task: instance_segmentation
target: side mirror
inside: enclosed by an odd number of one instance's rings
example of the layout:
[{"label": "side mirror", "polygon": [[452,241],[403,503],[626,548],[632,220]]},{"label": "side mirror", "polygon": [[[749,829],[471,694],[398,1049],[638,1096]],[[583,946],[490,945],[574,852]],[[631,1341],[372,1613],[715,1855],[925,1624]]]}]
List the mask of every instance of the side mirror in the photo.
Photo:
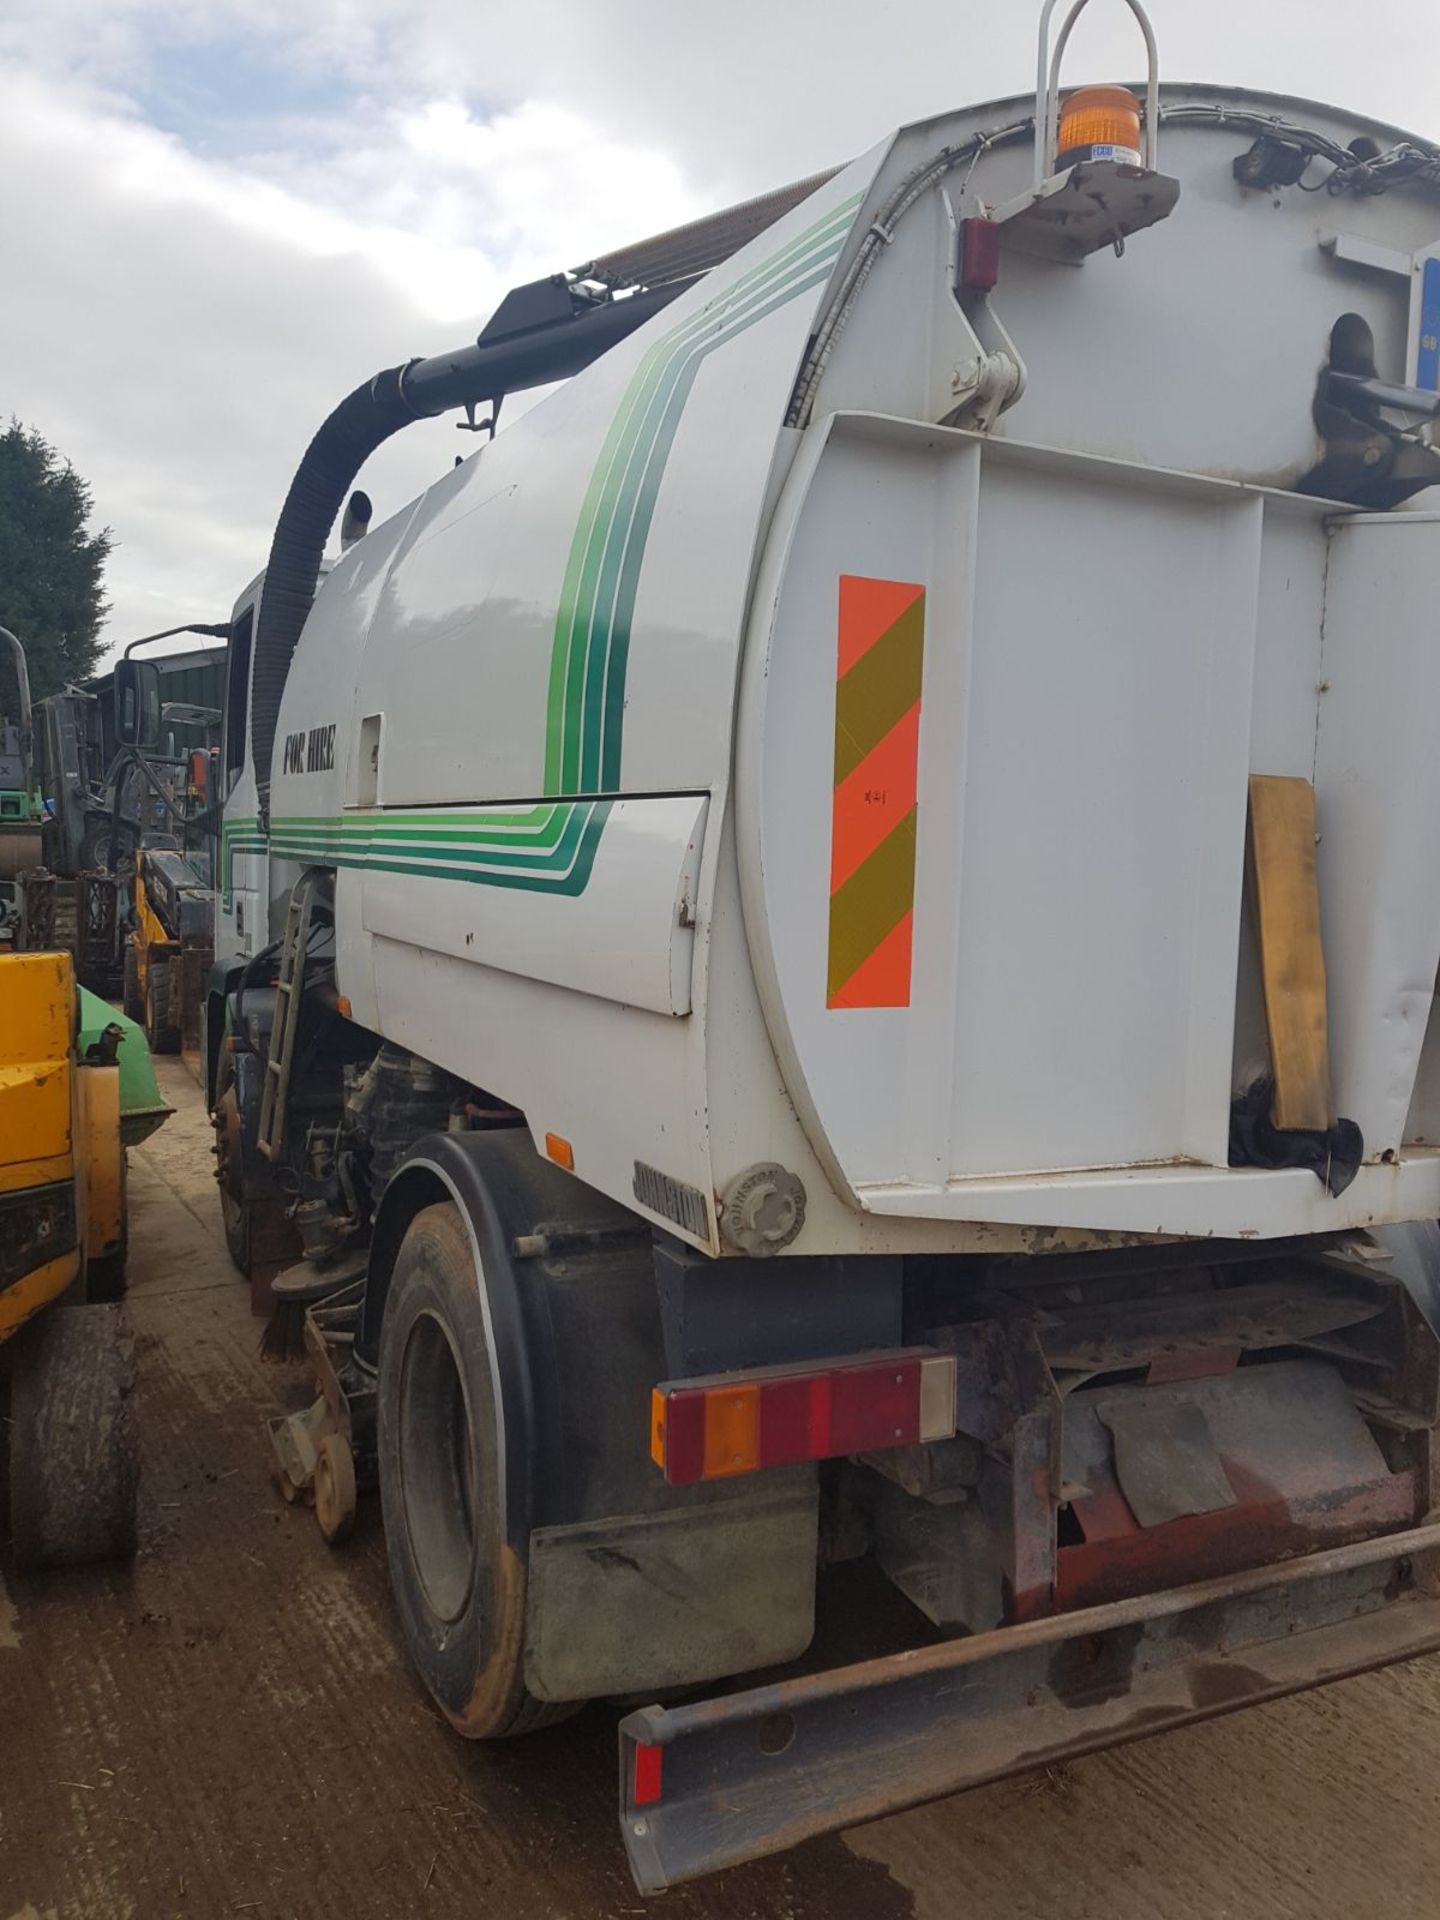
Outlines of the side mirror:
[{"label": "side mirror", "polygon": [[161,724],[160,676],[158,666],[151,662],[122,658],[114,669],[115,729],[117,740],[123,744],[145,749],[154,747],[159,741]]}]

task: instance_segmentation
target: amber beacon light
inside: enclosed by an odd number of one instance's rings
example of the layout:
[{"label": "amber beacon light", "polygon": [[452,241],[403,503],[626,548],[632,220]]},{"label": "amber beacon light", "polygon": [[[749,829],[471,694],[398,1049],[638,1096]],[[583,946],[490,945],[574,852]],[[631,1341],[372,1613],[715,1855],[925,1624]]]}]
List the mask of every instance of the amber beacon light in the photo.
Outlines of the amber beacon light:
[{"label": "amber beacon light", "polygon": [[1138,98],[1126,88],[1115,86],[1097,86],[1079,90],[1067,99],[1060,113],[1058,166],[1062,168],[1084,161],[1106,160],[1142,166],[1142,110]]}]

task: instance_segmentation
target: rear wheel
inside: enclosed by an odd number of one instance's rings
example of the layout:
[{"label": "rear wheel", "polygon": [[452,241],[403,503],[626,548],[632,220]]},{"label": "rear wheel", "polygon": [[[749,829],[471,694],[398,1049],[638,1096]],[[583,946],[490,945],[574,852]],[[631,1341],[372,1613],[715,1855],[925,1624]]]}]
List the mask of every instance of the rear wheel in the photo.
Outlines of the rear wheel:
[{"label": "rear wheel", "polygon": [[168,960],[152,956],[147,971],[145,998],[145,1031],[152,1054],[173,1054],[180,1051],[181,1039],[179,1028],[172,1022],[170,1004],[171,973]]},{"label": "rear wheel", "polygon": [[212,1122],[215,1134],[216,1170],[223,1227],[228,1252],[235,1265],[248,1280],[253,1262],[251,1219],[243,1198],[243,1127],[229,1052],[222,1052]]},{"label": "rear wheel", "polygon": [[250,1276],[253,1262],[250,1214],[243,1201],[235,1199],[222,1187],[220,1191],[222,1222],[228,1252],[233,1263],[247,1280]]},{"label": "rear wheel", "polygon": [[128,1162],[123,1146],[119,1158],[119,1175],[121,1199],[119,1244],[106,1255],[86,1259],[83,1290],[85,1301],[93,1303],[115,1303],[122,1300],[127,1289],[128,1226],[128,1206],[126,1200],[128,1177]]},{"label": "rear wheel", "polygon": [[289,1198],[257,1184],[253,1169],[247,1178],[243,1123],[236,1086],[228,1055],[222,1055],[217,1094],[212,1116],[216,1145],[219,1200],[227,1249],[235,1266],[250,1281],[277,1273],[301,1257],[299,1238],[289,1216]]},{"label": "rear wheel", "polygon": [[534,1730],[574,1712],[574,1707],[541,1702],[528,1693],[524,1682],[525,1570],[506,1536],[497,1408],[481,1292],[468,1235],[457,1207],[444,1202],[424,1209],[410,1224],[393,1267],[380,1343],[377,1418],[379,1476],[391,1579],[409,1654],[434,1698],[456,1729],[469,1738],[495,1738]]},{"label": "rear wheel", "polygon": [[26,1568],[77,1564],[129,1556],[135,1549],[139,1465],[131,1402],[134,1379],[134,1347],[122,1307],[111,1305],[52,1307],[16,1339],[11,1378],[9,1481],[12,1542],[17,1565]]},{"label": "rear wheel", "polygon": [[357,1515],[358,1499],[353,1452],[343,1434],[332,1433],[325,1436],[319,1447],[314,1476],[314,1502],[316,1517],[323,1536],[330,1545],[338,1545],[349,1539],[353,1533]]}]

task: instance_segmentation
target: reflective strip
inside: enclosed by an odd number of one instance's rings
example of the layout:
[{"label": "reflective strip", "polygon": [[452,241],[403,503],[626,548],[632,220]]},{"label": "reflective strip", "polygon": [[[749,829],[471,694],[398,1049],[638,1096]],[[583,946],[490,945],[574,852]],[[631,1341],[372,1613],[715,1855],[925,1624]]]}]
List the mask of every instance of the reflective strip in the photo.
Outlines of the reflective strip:
[{"label": "reflective strip", "polygon": [[924,644],[925,590],[921,585],[847,575],[840,578],[827,989],[828,1008],[907,1007],[910,997],[917,814],[918,753]]}]

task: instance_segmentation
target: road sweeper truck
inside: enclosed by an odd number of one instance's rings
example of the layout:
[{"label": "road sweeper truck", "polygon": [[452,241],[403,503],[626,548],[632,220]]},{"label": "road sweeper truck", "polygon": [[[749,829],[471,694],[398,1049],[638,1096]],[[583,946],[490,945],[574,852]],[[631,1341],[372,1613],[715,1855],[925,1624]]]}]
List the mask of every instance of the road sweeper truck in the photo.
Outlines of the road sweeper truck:
[{"label": "road sweeper truck", "polygon": [[[1440,149],[1349,112],[1159,78],[1147,19],[1145,85],[1068,89],[1048,0],[1035,94],[906,127],[849,166],[510,293],[472,347],[385,370],[347,396],[313,436],[231,634],[209,1068],[227,1232],[241,1264],[273,1269],[337,1352],[317,1492],[331,1512],[377,1480],[399,1620],[411,1660],[452,1725],[476,1739],[526,1732],[598,1696],[649,1700],[620,1723],[621,1834],[646,1891],[937,1795],[1440,1647],[1436,1304],[1440,1301],[1440,753]],[[411,420],[458,409],[479,449],[321,571],[327,534],[368,454]],[[786,1679],[814,1632],[817,1566],[864,1557],[906,1597],[912,1644]],[[563,381],[497,433],[507,394]]]}]

